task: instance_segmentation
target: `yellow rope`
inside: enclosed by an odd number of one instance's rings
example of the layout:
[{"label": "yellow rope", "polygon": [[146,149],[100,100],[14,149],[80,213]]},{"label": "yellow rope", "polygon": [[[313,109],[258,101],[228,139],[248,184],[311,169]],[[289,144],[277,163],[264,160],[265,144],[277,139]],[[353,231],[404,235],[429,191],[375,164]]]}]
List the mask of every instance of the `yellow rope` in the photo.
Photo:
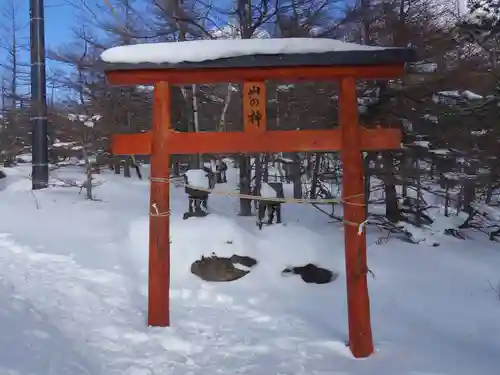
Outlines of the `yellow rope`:
[{"label": "yellow rope", "polygon": [[337,198],[323,199],[288,198],[266,197],[243,194],[236,191],[218,191],[214,189],[202,188],[184,183],[178,180],[161,178],[150,177],[151,182],[168,183],[172,182],[179,186],[209,193],[221,196],[229,196],[244,199],[282,203],[309,204],[328,204],[337,203],[355,206],[365,207],[364,203],[350,202],[346,200],[363,196],[364,193],[349,196],[342,199]]},{"label": "yellow rope", "polygon": [[[342,199],[306,199],[284,198],[270,198],[245,194],[234,191],[217,191],[213,189],[206,188],[202,188],[187,184],[176,179],[171,178],[167,179],[163,178],[150,177],[150,182],[167,183],[173,182],[176,186],[180,186],[221,196],[228,196],[252,200],[272,202],[304,204],[337,203],[361,207],[367,206],[363,203],[350,202],[345,200],[365,195],[363,193],[349,196]],[[367,219],[361,222],[355,222],[343,219],[342,222],[347,225],[357,227],[359,236],[363,234],[365,227],[369,220]],[[164,216],[170,216],[172,212],[159,212],[155,203],[152,206],[153,209],[150,213],[151,216],[159,217]]]}]

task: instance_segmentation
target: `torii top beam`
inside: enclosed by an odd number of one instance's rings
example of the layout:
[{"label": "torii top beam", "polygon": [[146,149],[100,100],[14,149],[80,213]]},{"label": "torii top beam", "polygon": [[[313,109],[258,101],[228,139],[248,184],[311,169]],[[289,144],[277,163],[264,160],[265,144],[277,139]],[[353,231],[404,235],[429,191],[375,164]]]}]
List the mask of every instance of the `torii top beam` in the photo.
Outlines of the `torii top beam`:
[{"label": "torii top beam", "polygon": [[305,38],[287,38],[283,39],[210,40],[135,45],[115,47],[104,52],[101,56],[109,83],[116,85],[126,85],[153,84],[164,80],[173,84],[230,82],[280,80],[292,81],[303,80],[333,80],[343,76],[349,76],[359,79],[388,79],[401,76],[406,62],[415,60],[415,53],[412,49],[367,46],[327,39]]},{"label": "torii top beam", "polygon": [[[211,40],[119,46],[105,51],[101,56],[109,83],[117,85],[136,85],[153,84],[164,81],[173,84],[230,82],[262,82],[268,80],[298,81],[303,80],[336,80],[342,77],[351,77],[358,79],[394,78],[402,75],[405,63],[415,58],[414,51],[410,49],[366,46],[329,39],[303,38],[281,39]],[[342,148],[339,130],[332,129],[327,131],[302,130],[300,135],[295,131],[268,131],[250,139],[242,132],[212,134],[206,133],[174,133],[169,136],[169,149],[173,153],[232,153],[242,151],[251,152],[304,151],[334,151]],[[365,150],[400,148],[400,132],[396,129],[362,129],[361,148]],[[151,133],[131,135],[127,134],[113,135],[112,150],[114,154],[150,154]]]}]

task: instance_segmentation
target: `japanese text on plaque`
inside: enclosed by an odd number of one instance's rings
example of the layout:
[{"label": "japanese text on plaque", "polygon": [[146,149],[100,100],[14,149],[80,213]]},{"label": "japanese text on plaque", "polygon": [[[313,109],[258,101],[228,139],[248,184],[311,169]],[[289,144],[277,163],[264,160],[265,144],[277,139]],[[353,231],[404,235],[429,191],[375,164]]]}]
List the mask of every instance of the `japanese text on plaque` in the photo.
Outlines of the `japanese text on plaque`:
[{"label": "japanese text on plaque", "polygon": [[258,127],[260,127],[261,122],[262,118],[262,114],[259,107],[260,105],[260,101],[262,100],[261,95],[261,87],[254,85],[248,89],[247,93],[250,107],[250,114],[247,116],[250,122]]}]

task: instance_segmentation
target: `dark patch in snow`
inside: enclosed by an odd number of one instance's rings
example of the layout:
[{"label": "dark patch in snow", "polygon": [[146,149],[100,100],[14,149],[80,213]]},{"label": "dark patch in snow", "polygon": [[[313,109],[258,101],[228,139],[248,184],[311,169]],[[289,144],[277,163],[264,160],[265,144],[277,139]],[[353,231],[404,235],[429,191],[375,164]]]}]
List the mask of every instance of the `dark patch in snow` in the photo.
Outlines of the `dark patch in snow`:
[{"label": "dark patch in snow", "polygon": [[327,269],[319,267],[310,263],[304,266],[294,267],[288,267],[282,271],[282,275],[292,274],[296,274],[301,276],[302,280],[307,283],[322,284],[327,284],[337,279],[338,274],[331,271]]},{"label": "dark patch in snow", "polygon": [[192,273],[205,281],[214,282],[225,282],[238,280],[250,273],[250,270],[244,270],[237,267],[235,265],[241,265],[250,268],[257,264],[257,260],[247,256],[234,255],[229,258],[225,257],[219,257],[215,254],[211,255],[213,256],[207,257],[202,256],[200,260],[193,262],[191,266],[191,273]]}]

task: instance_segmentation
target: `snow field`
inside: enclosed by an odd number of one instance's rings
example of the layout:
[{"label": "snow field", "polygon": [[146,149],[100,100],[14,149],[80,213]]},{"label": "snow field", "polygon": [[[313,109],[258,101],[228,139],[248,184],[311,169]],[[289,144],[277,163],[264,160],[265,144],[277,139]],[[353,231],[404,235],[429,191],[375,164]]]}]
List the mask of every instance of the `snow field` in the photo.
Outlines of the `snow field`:
[{"label": "snow field", "polygon": [[[209,200],[209,217],[181,220],[188,201],[181,188],[172,188],[171,310],[172,328],[146,328],[147,300],[148,183],[104,173],[100,177],[106,182],[95,191],[100,201],[88,202],[74,188],[57,188],[31,193],[28,166],[7,170],[7,181],[0,186],[0,304],[0,373],[9,375],[54,374],[68,375],[93,374],[263,374],[445,375],[496,374],[499,366],[500,302],[489,284],[496,285],[500,279],[500,257],[498,245],[483,238],[463,241],[450,237],[440,237],[441,246],[412,245],[393,239],[386,244],[369,246],[369,265],[376,278],[369,278],[373,332],[377,352],[368,359],[354,360],[346,346],[347,333],[343,235],[340,225],[329,223],[327,217],[308,206],[284,205],[284,224],[258,230],[253,218],[236,217],[237,199],[214,195]],[[249,275],[233,283],[206,284],[189,273],[190,264],[202,254],[209,255],[213,252],[222,255],[240,254],[254,256],[260,262]],[[285,266],[317,261],[322,266],[341,273],[333,284],[308,286],[297,277],[283,277],[279,274]],[[82,173],[70,167],[56,172],[65,178],[76,178]],[[381,233],[370,230],[368,243],[372,243]]]}]

